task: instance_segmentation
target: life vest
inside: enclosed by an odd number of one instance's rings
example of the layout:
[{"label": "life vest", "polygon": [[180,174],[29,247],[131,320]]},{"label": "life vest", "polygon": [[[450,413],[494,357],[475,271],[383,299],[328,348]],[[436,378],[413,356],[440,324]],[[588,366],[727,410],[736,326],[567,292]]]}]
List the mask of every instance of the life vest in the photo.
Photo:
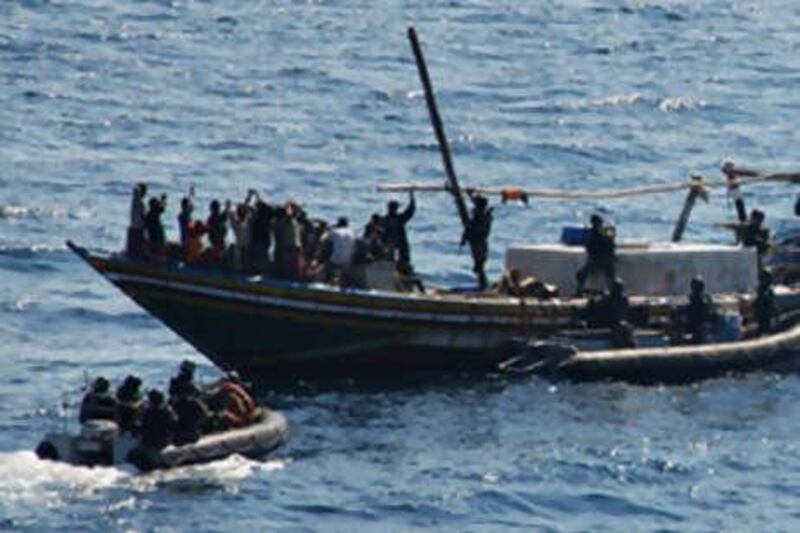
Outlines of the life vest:
[{"label": "life vest", "polygon": [[256,405],[252,398],[242,386],[233,382],[224,382],[217,390],[214,395],[214,402],[222,406],[223,414],[231,427],[243,427],[253,422],[257,410]]}]

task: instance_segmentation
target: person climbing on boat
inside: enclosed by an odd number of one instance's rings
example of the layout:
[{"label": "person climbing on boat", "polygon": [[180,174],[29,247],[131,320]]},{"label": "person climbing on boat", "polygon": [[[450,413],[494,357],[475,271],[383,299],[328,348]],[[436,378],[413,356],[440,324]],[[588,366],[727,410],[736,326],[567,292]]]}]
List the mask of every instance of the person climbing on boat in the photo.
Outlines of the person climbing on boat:
[{"label": "person climbing on boat", "polygon": [[214,392],[211,397],[210,403],[222,417],[223,427],[228,428],[238,428],[247,426],[256,421],[258,410],[255,402],[236,371],[230,371],[223,382]]},{"label": "person climbing on boat", "polygon": [[387,203],[387,213],[382,219],[385,240],[390,258],[398,264],[411,266],[410,249],[406,229],[406,225],[415,214],[416,204],[413,189],[409,193],[409,203],[405,210],[399,213],[399,203],[394,200]]},{"label": "person climbing on boat", "polygon": [[210,254],[212,260],[217,262],[222,261],[226,247],[226,237],[228,228],[227,223],[230,207],[230,202],[226,202],[226,207],[224,211],[221,208],[220,202],[215,199],[209,205],[209,215],[206,221],[206,228],[211,249]]},{"label": "person climbing on boat", "polygon": [[702,344],[706,342],[707,332],[710,323],[715,321],[717,317],[711,297],[705,293],[705,284],[702,276],[695,276],[691,281],[690,288],[689,301],[686,307],[684,307],[681,314],[684,325],[684,331],[689,334],[691,343],[694,344]]},{"label": "person climbing on boat", "polygon": [[140,444],[144,447],[154,449],[161,449],[172,443],[177,423],[177,416],[171,407],[165,403],[163,393],[156,389],[151,389],[148,393],[148,402],[142,414],[142,420],[140,434]]},{"label": "person climbing on boat", "polygon": [[79,420],[82,424],[88,420],[100,419],[117,422],[117,400],[114,395],[110,393],[110,382],[104,377],[100,376],[94,380],[90,389],[85,395],[81,404],[79,416]]},{"label": "person climbing on boat", "polygon": [[148,200],[148,210],[145,216],[145,230],[149,247],[149,253],[151,257],[158,257],[163,256],[166,241],[163,223],[160,216],[165,212],[167,199],[166,194],[162,194],[160,198],[153,197]]},{"label": "person climbing on boat", "polygon": [[477,275],[479,288],[483,292],[487,287],[488,283],[484,268],[488,257],[488,241],[491,230],[493,208],[488,208],[488,201],[484,196],[477,194],[470,190],[468,194],[473,204],[472,213],[462,235],[460,246],[462,247],[469,242],[473,260],[473,272]]},{"label": "person climbing on boat", "polygon": [[775,312],[775,294],[773,286],[773,276],[768,270],[764,269],[759,273],[759,282],[756,297],[754,304],[754,309],[759,335],[766,335],[771,333],[773,329],[773,319]]},{"label": "person climbing on boat", "polygon": [[212,421],[212,416],[204,401],[200,398],[198,390],[188,382],[184,381],[177,386],[177,397],[173,407],[177,417],[173,442],[177,446],[196,442],[207,429]]},{"label": "person climbing on boat", "polygon": [[141,259],[145,254],[145,199],[147,192],[147,188],[146,184],[140,182],[135,185],[132,192],[132,197],[130,209],[130,218],[127,236],[127,242],[126,249],[128,257],[132,259]]},{"label": "person climbing on boat", "polygon": [[126,431],[133,434],[138,433],[141,425],[141,420],[143,405],[143,401],[140,388],[142,381],[139,377],[132,375],[128,375],[116,392],[116,398],[118,403],[117,410],[117,422],[121,431]]},{"label": "person climbing on boat", "polygon": [[576,273],[577,289],[578,296],[583,293],[588,276],[598,272],[604,273],[610,285],[615,279],[615,238],[613,228],[604,226],[604,222],[601,216],[597,214],[593,214],[590,219],[590,229],[585,241],[585,247],[587,255],[586,264]]}]

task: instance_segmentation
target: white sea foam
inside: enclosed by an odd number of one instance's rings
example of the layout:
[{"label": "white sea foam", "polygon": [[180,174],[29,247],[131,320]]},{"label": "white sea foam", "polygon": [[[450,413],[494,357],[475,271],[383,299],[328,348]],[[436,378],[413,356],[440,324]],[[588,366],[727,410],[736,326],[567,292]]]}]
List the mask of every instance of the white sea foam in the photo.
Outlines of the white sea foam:
[{"label": "white sea foam", "polygon": [[669,97],[661,100],[658,105],[658,109],[664,112],[673,112],[701,108],[707,106],[706,102],[698,98],[690,96],[683,97]]},{"label": "white sea foam", "polygon": [[643,95],[637,92],[629,93],[612,95],[592,100],[587,104],[592,107],[614,107],[629,106],[637,104],[643,101],[644,99]]},{"label": "white sea foam", "polygon": [[24,507],[33,504],[49,507],[60,507],[70,498],[92,498],[98,491],[117,485],[130,475],[121,470],[109,467],[97,467],[93,468],[74,466],[64,463],[40,460],[31,450],[0,454],[0,501],[7,505]]}]

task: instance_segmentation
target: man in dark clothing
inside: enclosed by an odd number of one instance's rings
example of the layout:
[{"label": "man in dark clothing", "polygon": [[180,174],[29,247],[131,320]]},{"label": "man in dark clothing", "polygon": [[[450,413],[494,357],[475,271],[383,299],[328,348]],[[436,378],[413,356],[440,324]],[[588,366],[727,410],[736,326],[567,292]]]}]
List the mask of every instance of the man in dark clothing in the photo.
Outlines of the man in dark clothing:
[{"label": "man in dark clothing", "polygon": [[617,278],[612,284],[608,296],[604,297],[603,306],[607,326],[613,328],[619,325],[626,320],[629,307],[629,302],[628,298],[625,294],[624,284],[621,279]]},{"label": "man in dark clothing", "polygon": [[481,291],[486,290],[488,283],[484,269],[488,256],[488,241],[491,229],[492,219],[492,209],[488,207],[488,202],[486,198],[480,195],[469,194],[473,204],[472,213],[467,225],[464,230],[461,241],[462,248],[469,241],[473,260],[473,272],[477,275],[479,287]]},{"label": "man in dark clothing", "polygon": [[772,284],[773,278],[771,273],[766,270],[761,270],[759,277],[759,283],[756,298],[754,304],[754,308],[757,324],[758,322],[758,335],[766,335],[772,332],[772,323],[775,310],[775,296]]},{"label": "man in dark clothing", "polygon": [[143,404],[140,388],[142,381],[136,376],[128,375],[122,384],[116,391],[116,397],[118,402],[117,413],[117,418],[120,430],[135,433],[139,430],[141,423],[141,419]]},{"label": "man in dark clothing", "polygon": [[148,403],[142,415],[141,434],[141,446],[156,449],[160,449],[165,447],[171,443],[174,435],[177,419],[175,414],[171,407],[165,404],[163,394],[159,391],[154,389],[148,392]]},{"label": "man in dark clothing", "polygon": [[227,223],[230,205],[226,205],[225,211],[222,211],[218,200],[213,200],[209,206],[209,215],[206,222],[206,226],[209,240],[211,247],[214,260],[220,260],[223,256],[226,245],[226,237],[228,228]]},{"label": "man in dark clothing", "polygon": [[287,202],[282,209],[278,210],[273,219],[273,229],[275,241],[274,252],[276,267],[276,277],[288,280],[301,280],[305,268],[303,248],[302,227],[299,220],[300,206],[292,202]]},{"label": "man in dark clothing", "polygon": [[269,264],[269,253],[272,242],[272,222],[274,211],[272,207],[264,201],[259,198],[255,204],[255,211],[252,223],[251,239],[250,248],[252,252],[250,257],[251,261],[251,269],[255,272],[264,272]]},{"label": "man in dark clothing", "polygon": [[616,278],[612,284],[608,295],[603,298],[600,305],[603,316],[602,320],[605,322],[605,326],[611,329],[611,343],[614,348],[631,348],[635,347],[635,339],[633,327],[626,321],[629,308],[629,301],[625,291],[624,284],[621,279]]},{"label": "man in dark clothing", "polygon": [[196,392],[200,391],[194,382],[194,374],[196,366],[195,363],[189,360],[183,360],[180,365],[178,375],[170,379],[169,389],[170,403],[174,403],[182,390],[190,390]]},{"label": "man in dark clothing", "polygon": [[757,209],[751,211],[750,218],[747,223],[741,230],[741,236],[742,244],[747,247],[754,247],[757,249],[759,256],[763,256],[769,247],[769,240],[770,236],[769,231],[763,224],[765,217],[764,213]]},{"label": "man in dark clothing", "polygon": [[382,221],[384,232],[384,237],[390,257],[395,261],[403,265],[411,265],[410,254],[410,250],[405,226],[410,219],[414,216],[415,210],[415,198],[412,190],[409,194],[409,203],[407,207],[403,212],[399,212],[399,202],[392,200],[387,205],[387,214],[383,217]]},{"label": "man in dark clothing", "polygon": [[161,198],[150,198],[148,205],[148,210],[144,221],[147,238],[150,247],[149,252],[154,255],[160,255],[164,252],[165,238],[165,233],[161,217],[165,210],[166,206],[166,195],[162,194]]},{"label": "man in dark clothing", "polygon": [[703,344],[706,339],[708,324],[716,320],[716,315],[711,297],[704,293],[705,285],[702,277],[697,276],[691,280],[691,290],[688,304],[683,310],[682,316],[685,326],[685,331],[690,335],[692,344]]},{"label": "man in dark clothing", "polygon": [[110,384],[106,378],[99,377],[93,382],[91,390],[84,397],[81,404],[79,419],[81,423],[94,419],[101,419],[105,420],[116,421],[117,411],[117,401],[113,394],[110,393]]},{"label": "man in dark clothing", "polygon": [[589,275],[596,272],[603,272],[610,284],[615,278],[615,240],[612,228],[604,228],[602,216],[595,214],[590,218],[591,226],[585,242],[587,257],[587,262],[576,274],[578,294],[582,293]]},{"label": "man in dark clothing", "polygon": [[366,249],[366,261],[384,260],[388,253],[386,248],[384,223],[380,214],[374,213],[371,217],[369,222],[365,226],[362,238]]},{"label": "man in dark clothing", "polygon": [[133,189],[130,211],[130,220],[127,237],[127,245],[126,247],[128,256],[133,259],[140,259],[146,254],[145,223],[145,199],[147,192],[147,186],[143,183],[137,183]]},{"label": "man in dark clothing", "polygon": [[191,196],[186,196],[181,199],[181,210],[178,216],[178,220],[180,235],[180,242],[183,249],[185,250],[189,242],[190,232],[190,224],[192,221],[192,214],[194,207]]},{"label": "man in dark clothing", "polygon": [[177,421],[173,443],[178,446],[195,442],[200,438],[207,426],[211,420],[211,415],[206,405],[198,396],[195,390],[190,387],[188,382],[183,382],[179,387],[177,400],[174,404],[174,409],[177,416]]}]

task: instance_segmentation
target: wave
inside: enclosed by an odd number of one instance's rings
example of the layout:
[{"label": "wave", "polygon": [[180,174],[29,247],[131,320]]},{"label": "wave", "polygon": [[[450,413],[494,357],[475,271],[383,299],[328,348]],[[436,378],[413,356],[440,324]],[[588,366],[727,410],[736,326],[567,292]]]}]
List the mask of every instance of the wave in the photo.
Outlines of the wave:
[{"label": "wave", "polygon": [[646,96],[638,92],[616,94],[590,99],[583,99],[560,101],[523,101],[501,107],[500,111],[511,112],[517,112],[521,111],[537,113],[564,113],[590,110],[600,108],[623,108],[641,106],[657,109],[664,112],[674,112],[702,108],[708,105],[704,100],[693,96],[671,97],[662,97]]},{"label": "wave", "polygon": [[694,97],[689,96],[685,97],[669,97],[661,100],[658,105],[658,109],[664,112],[675,112],[687,110],[691,110],[705,107],[707,106],[706,102],[701,99]]},{"label": "wave", "polygon": [[68,211],[63,208],[54,207],[50,208],[42,207],[28,207],[20,205],[0,205],[0,219],[51,218],[62,218],[69,215]]},{"label": "wave", "polygon": [[277,459],[261,462],[234,455],[218,461],[141,474],[131,465],[116,467],[86,467],[39,459],[32,450],[0,453],[0,504],[7,509],[27,510],[31,506],[54,508],[63,507],[76,500],[89,500],[99,498],[107,491],[121,489],[137,493],[144,493],[162,489],[186,492],[214,490],[237,490],[239,482],[261,472],[272,472],[285,469],[290,460]]}]

